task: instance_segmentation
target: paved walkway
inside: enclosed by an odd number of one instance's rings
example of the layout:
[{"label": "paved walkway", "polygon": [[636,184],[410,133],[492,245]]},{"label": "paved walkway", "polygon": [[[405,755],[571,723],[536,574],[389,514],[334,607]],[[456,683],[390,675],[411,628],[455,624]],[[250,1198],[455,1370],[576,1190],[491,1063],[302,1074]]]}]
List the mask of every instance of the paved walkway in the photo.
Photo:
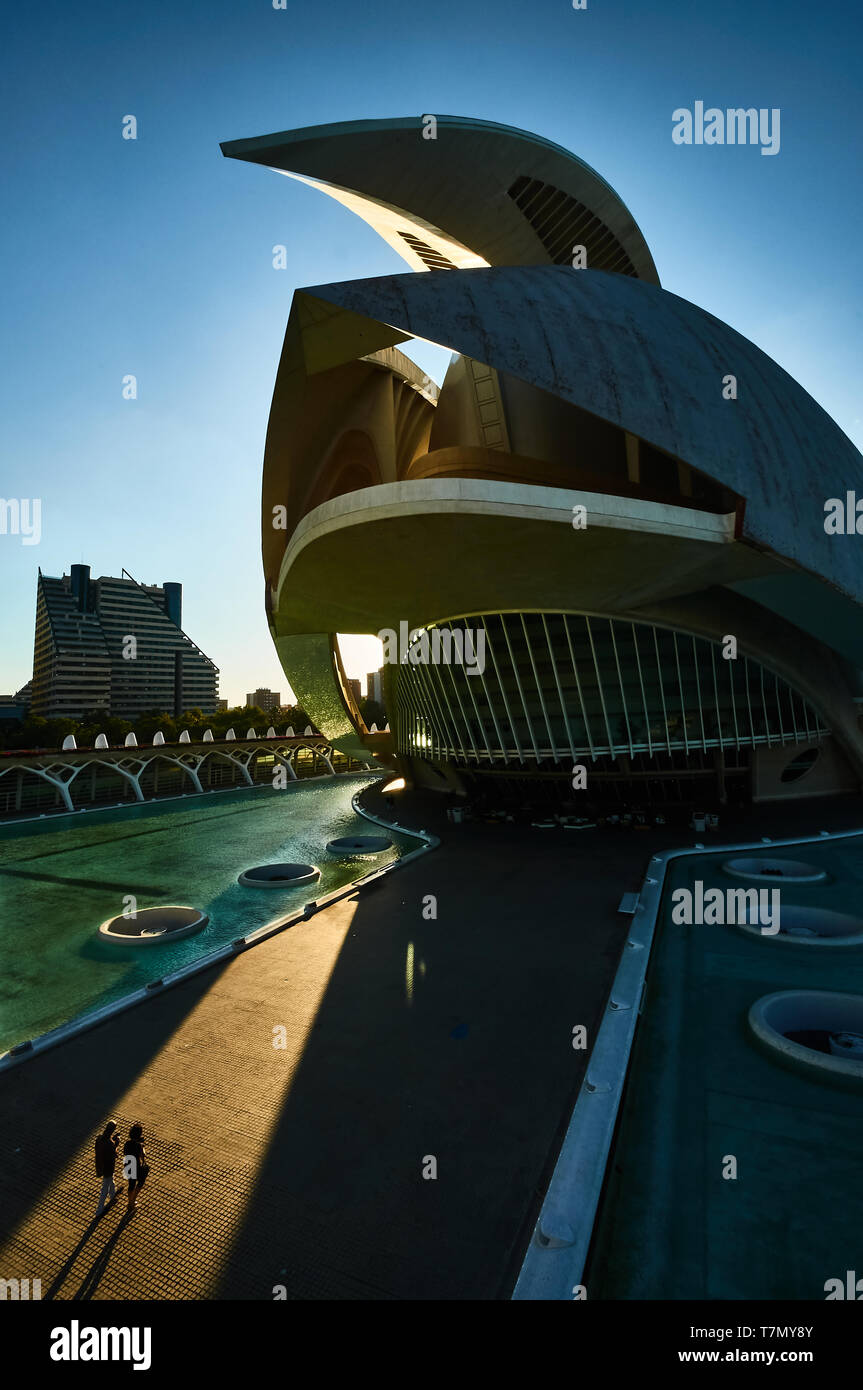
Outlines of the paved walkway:
[{"label": "paved walkway", "polygon": [[[549,834],[467,824],[448,831],[442,848],[244,954],[1,1076],[3,1186],[0,1277],[42,1279],[43,1299],[272,1298],[280,1285],[288,1298],[481,1299],[507,1296],[584,1071],[585,1054],[571,1049],[572,1028],[581,1023],[595,1036],[628,921],[615,912],[622,891],[638,887],[650,851],[681,840],[680,832]],[[122,1199],[95,1225],[91,1220],[99,1185],[92,1166],[92,1137],[111,1116],[121,1125],[142,1121],[152,1172],[136,1217],[124,1220]],[[397,807],[401,823],[432,826],[428,804],[414,798]],[[423,899],[437,897],[437,920],[423,919]],[[807,815],[807,829],[829,824],[820,809]],[[422,1175],[436,1159],[437,1178]]]}]

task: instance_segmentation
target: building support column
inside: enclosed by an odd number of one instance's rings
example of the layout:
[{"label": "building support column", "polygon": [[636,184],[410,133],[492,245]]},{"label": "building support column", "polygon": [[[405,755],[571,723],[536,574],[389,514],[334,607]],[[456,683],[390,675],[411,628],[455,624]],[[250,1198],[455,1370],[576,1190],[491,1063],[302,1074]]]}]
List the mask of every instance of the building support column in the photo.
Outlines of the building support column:
[{"label": "building support column", "polygon": [[635,483],[640,483],[640,441],[638,437],[625,431],[625,440],[627,471],[628,481]]},{"label": "building support column", "polygon": [[721,744],[715,751],[714,756],[714,763],[719,803],[724,806],[727,804],[727,796],[725,782],[725,765],[724,748]]},{"label": "building support column", "polygon": [[285,755],[275,752],[274,755],[276,761],[285,768],[291,780],[296,781],[297,775],[290,760],[290,755]]},{"label": "building support column", "polygon": [[[107,764],[111,766],[122,776],[127,779],[132,786],[137,801],[142,802],[145,800],[142,790],[139,783],[140,772],[136,774],[123,767],[118,764]],[[144,771],[142,766],[141,771]]]}]

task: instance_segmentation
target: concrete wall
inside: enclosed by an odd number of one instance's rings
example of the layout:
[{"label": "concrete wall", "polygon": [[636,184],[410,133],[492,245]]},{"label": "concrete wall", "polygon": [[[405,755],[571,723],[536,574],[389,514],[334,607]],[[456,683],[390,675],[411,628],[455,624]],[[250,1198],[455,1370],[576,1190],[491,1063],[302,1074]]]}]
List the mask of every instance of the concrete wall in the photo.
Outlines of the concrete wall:
[{"label": "concrete wall", "polygon": [[760,802],[829,795],[860,790],[860,784],[849,764],[833,740],[827,739],[820,747],[819,755],[813,767],[796,781],[781,783],[781,772],[791,761],[809,746],[803,744],[757,749],[753,752],[752,793],[753,801]]},{"label": "concrete wall", "polygon": [[[806,391],[762,351],[726,324],[686,300],[630,276],[555,266],[501,266],[491,269],[394,276],[312,288],[302,293],[408,334],[442,344],[545,391],[635,435],[747,499],[742,538],[773,551],[819,576],[859,602],[863,601],[863,580],[854,537],[828,535],[824,530],[825,500],[851,489],[863,496],[863,459],[849,439]],[[725,400],[721,384],[729,372],[738,380],[738,397]]]}]

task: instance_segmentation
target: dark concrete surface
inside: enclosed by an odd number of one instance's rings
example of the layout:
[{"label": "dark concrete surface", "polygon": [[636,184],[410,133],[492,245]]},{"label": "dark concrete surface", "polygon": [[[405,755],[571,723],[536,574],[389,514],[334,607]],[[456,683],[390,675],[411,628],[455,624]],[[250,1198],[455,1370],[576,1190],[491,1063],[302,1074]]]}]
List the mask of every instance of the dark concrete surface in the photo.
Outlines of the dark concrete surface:
[{"label": "dark concrete surface", "polygon": [[[616,912],[621,893],[638,887],[651,851],[694,840],[678,831],[533,831],[500,825],[447,826],[438,799],[405,793],[389,809],[373,789],[367,801],[401,824],[442,832],[441,848],[264,943],[0,1077],[0,1151],[4,1192],[0,1217],[0,1277],[42,1279],[44,1299],[270,1299],[281,1285],[289,1298],[486,1299],[508,1296],[584,1070],[587,1053],[572,1050],[572,1029],[583,1023],[594,1038],[629,920]],[[135,1119],[143,1124],[152,1172],[135,1217],[124,1220],[124,1196],[93,1226],[99,1184],[92,1165],[92,1138],[112,1116],[124,1133]],[[860,802],[856,799],[769,811],[774,834],[858,823]],[[426,895],[437,898],[436,921],[422,916]],[[723,827],[720,839],[738,838],[741,824]],[[432,1157],[437,1178],[423,1178]]]}]

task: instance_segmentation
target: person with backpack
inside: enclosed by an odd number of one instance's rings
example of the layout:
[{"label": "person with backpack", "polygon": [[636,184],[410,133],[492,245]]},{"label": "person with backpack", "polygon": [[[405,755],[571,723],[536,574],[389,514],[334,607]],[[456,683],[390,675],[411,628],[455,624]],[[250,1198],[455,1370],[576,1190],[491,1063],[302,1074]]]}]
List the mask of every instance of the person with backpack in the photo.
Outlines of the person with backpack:
[{"label": "person with backpack", "polygon": [[124,1161],[123,1165],[124,1175],[128,1181],[128,1204],[127,1211],[130,1213],[137,1210],[137,1198],[150,1170],[146,1160],[146,1151],[142,1142],[143,1128],[139,1122],[130,1127],[129,1136],[124,1146]]},{"label": "person with backpack", "polygon": [[102,1177],[102,1187],[96,1213],[96,1219],[101,1215],[106,1206],[111,1204],[118,1195],[114,1180],[114,1175],[119,1139],[116,1122],[112,1120],[107,1123],[103,1131],[94,1141],[96,1175]]}]

